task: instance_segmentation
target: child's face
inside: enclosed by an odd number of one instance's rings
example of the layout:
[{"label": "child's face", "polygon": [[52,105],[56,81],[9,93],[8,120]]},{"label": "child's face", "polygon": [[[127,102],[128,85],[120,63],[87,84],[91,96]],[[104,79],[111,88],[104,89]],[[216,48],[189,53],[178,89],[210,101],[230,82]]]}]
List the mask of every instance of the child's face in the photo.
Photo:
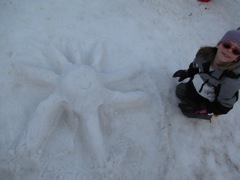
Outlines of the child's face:
[{"label": "child's face", "polygon": [[225,41],[218,45],[217,58],[218,56],[219,61],[225,63],[235,61],[240,55],[240,46],[237,44],[231,41]]}]

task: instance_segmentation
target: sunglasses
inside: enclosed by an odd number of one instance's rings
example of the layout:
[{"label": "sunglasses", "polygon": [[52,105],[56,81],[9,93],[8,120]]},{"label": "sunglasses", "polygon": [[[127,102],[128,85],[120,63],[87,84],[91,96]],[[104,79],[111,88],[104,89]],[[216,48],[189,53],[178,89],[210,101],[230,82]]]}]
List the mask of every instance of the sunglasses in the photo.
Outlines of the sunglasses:
[{"label": "sunglasses", "polygon": [[239,56],[240,54],[240,49],[239,49],[232,47],[232,44],[228,42],[223,42],[222,45],[225,49],[231,49],[233,54],[237,56]]}]

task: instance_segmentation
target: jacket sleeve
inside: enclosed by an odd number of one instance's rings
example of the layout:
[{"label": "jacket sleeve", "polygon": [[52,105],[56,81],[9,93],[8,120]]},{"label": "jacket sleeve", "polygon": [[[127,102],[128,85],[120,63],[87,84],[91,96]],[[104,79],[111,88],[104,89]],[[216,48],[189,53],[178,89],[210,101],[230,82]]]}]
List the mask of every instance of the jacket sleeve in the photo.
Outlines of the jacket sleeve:
[{"label": "jacket sleeve", "polygon": [[218,96],[216,98],[214,102],[210,102],[207,106],[208,106],[207,110],[210,112],[212,112],[215,114],[226,114],[232,109],[234,105],[238,100],[238,91],[240,87],[240,79],[225,78],[225,80],[221,86],[219,90]]},{"label": "jacket sleeve", "polygon": [[209,102],[207,105],[207,111],[210,113],[214,113],[216,115],[227,114],[232,108],[231,106],[231,108],[223,106],[223,105],[216,101],[212,102]]},{"label": "jacket sleeve", "polygon": [[195,74],[199,73],[199,68],[195,67],[193,61],[189,66],[188,71],[187,69],[188,75],[189,77],[193,77]]}]

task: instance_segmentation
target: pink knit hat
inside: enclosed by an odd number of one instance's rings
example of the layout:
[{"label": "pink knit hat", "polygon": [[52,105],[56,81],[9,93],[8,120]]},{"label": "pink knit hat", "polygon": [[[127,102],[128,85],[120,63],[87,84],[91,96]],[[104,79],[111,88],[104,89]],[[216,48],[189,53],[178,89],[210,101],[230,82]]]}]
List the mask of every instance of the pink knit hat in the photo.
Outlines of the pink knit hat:
[{"label": "pink knit hat", "polygon": [[218,45],[222,42],[227,41],[231,41],[238,44],[240,47],[240,30],[230,30],[232,31],[228,31],[222,38],[218,43]]}]

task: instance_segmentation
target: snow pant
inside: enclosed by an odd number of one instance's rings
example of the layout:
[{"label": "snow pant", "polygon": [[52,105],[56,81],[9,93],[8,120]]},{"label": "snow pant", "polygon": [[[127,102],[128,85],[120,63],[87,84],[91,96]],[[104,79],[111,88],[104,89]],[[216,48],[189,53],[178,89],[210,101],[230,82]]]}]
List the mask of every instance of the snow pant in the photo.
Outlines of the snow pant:
[{"label": "snow pant", "polygon": [[[199,95],[197,91],[196,91],[194,86],[191,80],[187,83],[180,83],[176,88],[176,95],[181,101],[181,103],[179,105],[182,103],[194,106],[195,105],[199,105],[203,103],[204,104],[209,102],[209,100]],[[190,118],[195,118],[209,120],[211,121],[212,115],[207,113],[203,113],[197,114],[193,112],[186,112],[179,106],[181,110],[184,115]]]},{"label": "snow pant", "polygon": [[186,83],[182,83],[178,84],[176,88],[176,92],[175,92],[177,97],[182,101],[182,103],[192,104],[196,104],[205,103],[209,102],[209,100],[199,95],[194,86],[191,80],[190,81]]}]

